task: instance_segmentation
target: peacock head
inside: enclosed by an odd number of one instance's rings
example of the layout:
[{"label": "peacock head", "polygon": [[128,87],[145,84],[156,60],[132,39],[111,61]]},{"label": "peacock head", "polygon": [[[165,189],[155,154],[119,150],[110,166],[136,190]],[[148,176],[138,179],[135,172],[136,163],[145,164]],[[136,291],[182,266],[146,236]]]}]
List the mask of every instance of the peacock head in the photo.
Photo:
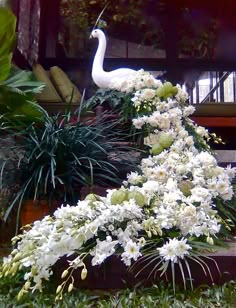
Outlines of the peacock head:
[{"label": "peacock head", "polygon": [[90,37],[91,38],[101,38],[99,37],[104,36],[104,32],[102,30],[98,29],[95,29],[91,32]]}]

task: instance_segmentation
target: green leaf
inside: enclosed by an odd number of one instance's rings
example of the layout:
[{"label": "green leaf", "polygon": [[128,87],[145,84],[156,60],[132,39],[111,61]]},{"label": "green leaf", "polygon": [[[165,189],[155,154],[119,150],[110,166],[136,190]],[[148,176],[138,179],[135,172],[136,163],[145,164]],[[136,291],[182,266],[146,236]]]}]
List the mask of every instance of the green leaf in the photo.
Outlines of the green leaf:
[{"label": "green leaf", "polygon": [[0,54],[0,58],[6,55],[9,55],[13,50],[16,40],[16,36],[15,32],[16,26],[16,18],[14,14],[10,10],[6,8],[0,7]]},{"label": "green leaf", "polygon": [[26,93],[33,93],[33,94],[42,92],[43,88],[44,88],[45,84],[36,80],[32,72],[30,71],[21,70],[17,68],[13,67],[11,70],[11,73],[8,79],[3,82],[3,85],[7,86],[10,91],[14,92],[18,92],[18,93],[23,95]]},{"label": "green leaf", "polygon": [[9,55],[7,55],[0,57],[0,83],[5,80],[8,76],[10,72],[11,64],[11,59],[12,57],[10,53]]}]

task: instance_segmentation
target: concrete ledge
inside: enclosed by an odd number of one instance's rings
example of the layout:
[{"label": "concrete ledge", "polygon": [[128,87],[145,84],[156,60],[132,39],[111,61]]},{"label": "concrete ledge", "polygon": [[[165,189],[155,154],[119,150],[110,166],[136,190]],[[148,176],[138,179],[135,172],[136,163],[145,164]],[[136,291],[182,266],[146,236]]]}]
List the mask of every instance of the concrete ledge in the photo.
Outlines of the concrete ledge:
[{"label": "concrete ledge", "polygon": [[217,160],[221,163],[236,163],[236,150],[216,150],[215,152],[217,155]]},{"label": "concrete ledge", "polygon": [[[172,281],[171,268],[167,269],[167,274],[160,277],[160,271],[155,271],[150,275],[151,271],[154,269],[156,262],[152,263],[146,267],[144,266],[148,263],[137,264],[137,267],[130,271],[127,268],[120,260],[117,256],[110,256],[104,263],[99,266],[91,267],[89,258],[87,261],[88,275],[84,281],[80,280],[80,272],[74,274],[75,282],[75,287],[87,289],[118,289],[131,288],[137,286],[142,286],[149,287],[161,281],[166,281],[166,277],[171,284]],[[191,260],[188,261],[191,271],[193,286],[196,287],[204,284],[209,286],[215,284],[219,285],[232,280],[236,280],[236,240],[229,243],[229,248],[218,251],[216,253],[208,254],[203,259],[207,267],[205,266],[205,274],[202,267],[198,263]],[[54,271],[56,282],[60,277],[63,270],[64,270],[64,266],[68,264],[66,260],[62,259],[57,264]],[[183,282],[181,272],[177,264],[175,272],[175,281],[180,287],[183,286]],[[183,262],[183,269],[188,282],[189,281],[187,268]],[[136,276],[140,269],[143,269],[138,276]],[[209,273],[207,266],[210,270],[211,276]]]}]

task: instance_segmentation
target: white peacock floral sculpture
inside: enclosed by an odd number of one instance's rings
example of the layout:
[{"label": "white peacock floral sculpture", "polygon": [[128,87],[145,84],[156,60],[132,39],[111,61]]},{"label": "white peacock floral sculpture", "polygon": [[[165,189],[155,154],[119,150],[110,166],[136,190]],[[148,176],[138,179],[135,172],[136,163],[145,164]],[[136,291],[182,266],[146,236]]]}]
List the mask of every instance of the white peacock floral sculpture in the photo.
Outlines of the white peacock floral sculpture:
[{"label": "white peacock floral sculpture", "polygon": [[90,38],[97,38],[98,40],[98,47],[93,61],[92,72],[92,77],[95,84],[100,88],[109,88],[112,81],[113,82],[115,79],[120,78],[125,78],[136,73],[136,71],[128,68],[121,68],[108,72],[104,71],[103,67],[104,59],[106,48],[106,39],[105,35],[103,31],[99,29],[94,29],[91,34]]},{"label": "white peacock floral sculpture", "polygon": [[209,273],[210,269],[202,257],[203,248],[212,249],[215,241],[219,241],[224,232],[236,224],[231,211],[235,211],[232,181],[235,175],[235,168],[219,166],[208,144],[210,135],[206,129],[195,124],[189,117],[194,112],[194,108],[186,103],[188,96],[179,86],[173,87],[170,82],[163,83],[155,78],[149,73],[142,70],[114,80],[110,86],[108,81],[118,76],[114,71],[103,75],[102,67],[105,45],[105,39],[101,31],[91,33],[98,36],[100,46],[95,57],[93,76],[99,86],[112,88],[130,98],[129,103],[136,111],[136,116],[133,120],[133,125],[138,129],[145,129],[149,132],[145,141],[149,150],[140,163],[140,172],[130,172],[120,188],[108,190],[105,197],[90,194],[83,200],[79,200],[77,206],[67,205],[57,209],[52,217],[47,216],[26,229],[12,240],[15,247],[0,268],[0,277],[8,277],[13,280],[23,272],[24,282],[18,296],[19,300],[25,293],[41,290],[53,275],[55,265],[60,258],[68,258],[68,265],[61,273],[61,279],[55,293],[56,299],[61,299],[64,291],[71,292],[74,287],[74,275],[78,275],[79,269],[82,280],[86,279],[88,272],[85,261],[89,255],[92,267],[99,265],[116,253],[127,268],[134,265],[146,256],[152,272],[158,276],[163,276],[170,265],[174,282],[174,268],[179,265],[184,284],[189,281],[192,285],[191,268],[187,260],[195,260],[203,274]]}]

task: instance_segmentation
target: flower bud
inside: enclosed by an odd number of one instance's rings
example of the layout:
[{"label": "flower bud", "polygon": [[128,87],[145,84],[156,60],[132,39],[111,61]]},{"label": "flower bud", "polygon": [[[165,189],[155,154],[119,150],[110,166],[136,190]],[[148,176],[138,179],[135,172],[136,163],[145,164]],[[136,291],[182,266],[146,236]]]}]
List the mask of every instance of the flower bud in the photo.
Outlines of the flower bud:
[{"label": "flower bud", "polygon": [[13,261],[17,262],[18,261],[21,259],[22,255],[19,251],[15,256],[14,255]]},{"label": "flower bud", "polygon": [[18,268],[18,264],[20,263],[16,263],[14,262],[11,269],[11,273],[16,272]]},{"label": "flower bud", "polygon": [[20,301],[23,296],[24,293],[23,290],[20,290],[17,296],[17,301]]},{"label": "flower bud", "polygon": [[85,279],[87,276],[87,270],[88,269],[84,268],[83,269],[81,272],[81,279],[84,280],[85,280]]},{"label": "flower bud", "polygon": [[34,277],[36,275],[38,271],[37,272],[37,267],[33,265],[31,268],[31,272]]},{"label": "flower bud", "polygon": [[125,190],[119,189],[121,190],[116,190],[112,193],[111,198],[111,204],[115,205],[123,203],[125,201],[127,201],[127,196],[128,198],[127,192]]},{"label": "flower bud", "polygon": [[72,231],[71,234],[72,237],[76,236],[78,234],[78,230],[76,229]]},{"label": "flower bud", "polygon": [[6,270],[5,274],[4,272],[4,277],[7,277],[9,274],[9,270]]},{"label": "flower bud", "polygon": [[24,284],[24,289],[27,290],[30,288],[31,282],[30,281],[26,281],[25,286]]},{"label": "flower bud", "polygon": [[185,180],[181,181],[178,185],[178,187],[184,195],[185,196],[187,197],[191,195],[191,190],[194,186],[192,182],[189,180]]},{"label": "flower bud", "polygon": [[214,241],[212,237],[208,236],[206,240],[208,244],[213,245],[214,245]]},{"label": "flower bud", "polygon": [[59,294],[62,290],[62,286],[60,285],[59,285],[56,290],[56,294]]},{"label": "flower bud", "polygon": [[68,274],[69,273],[68,270],[64,270],[61,276],[61,279],[64,279]]},{"label": "flower bud", "polygon": [[85,198],[85,200],[95,202],[93,201],[97,201],[101,198],[99,196],[93,193],[88,194]]},{"label": "flower bud", "polygon": [[150,150],[150,154],[154,155],[158,155],[164,150],[162,146],[157,142],[158,143],[153,144],[152,148]]},{"label": "flower bud", "polygon": [[8,264],[4,264],[1,270],[1,271],[3,274],[7,271],[9,267]]},{"label": "flower bud", "polygon": [[61,301],[63,298],[61,294],[55,297],[55,301]]},{"label": "flower bud", "polygon": [[171,146],[173,142],[173,138],[172,138],[171,134],[165,132],[161,132],[158,137],[158,141],[161,146],[161,147],[165,149],[170,147]]},{"label": "flower bud", "polygon": [[131,200],[129,199],[134,199],[136,204],[141,207],[143,207],[145,205],[146,201],[145,197],[141,192],[137,191],[132,191],[128,193],[128,199]]},{"label": "flower bud", "polygon": [[155,235],[157,235],[158,234],[156,230],[154,229],[152,229],[152,233]]},{"label": "flower bud", "polygon": [[[13,249],[13,251],[11,253],[12,256],[17,254],[18,252],[18,250],[17,249]],[[15,237],[11,240],[15,240],[13,239],[18,240],[18,239],[19,238]]]},{"label": "flower bud", "polygon": [[73,284],[71,282],[68,287],[68,292],[70,293],[73,289]]}]

